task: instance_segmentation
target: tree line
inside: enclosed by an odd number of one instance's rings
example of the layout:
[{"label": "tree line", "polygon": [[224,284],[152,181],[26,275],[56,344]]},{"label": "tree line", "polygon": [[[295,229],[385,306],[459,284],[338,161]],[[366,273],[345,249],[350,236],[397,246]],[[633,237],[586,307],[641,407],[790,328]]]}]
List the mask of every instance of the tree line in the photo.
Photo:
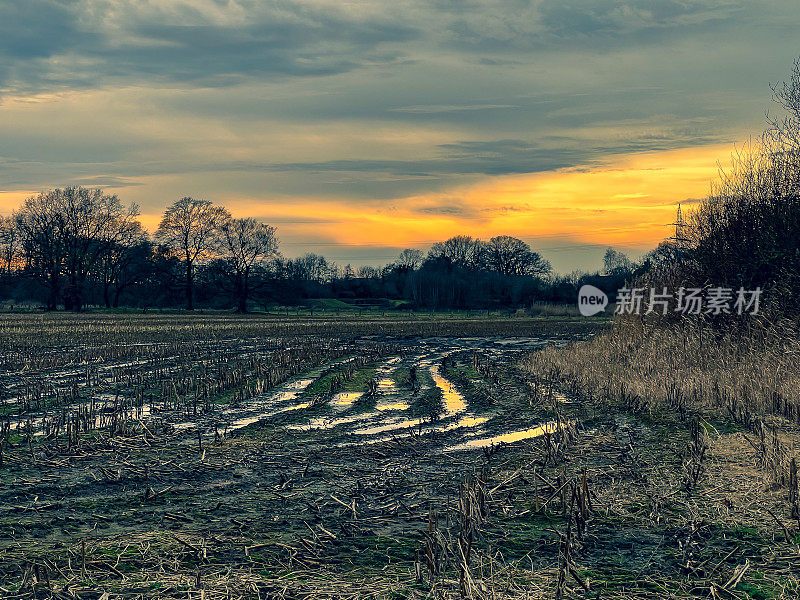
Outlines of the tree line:
[{"label": "tree line", "polygon": [[[772,86],[773,101],[778,110],[768,117],[766,128],[762,135],[736,150],[729,169],[721,173],[709,196],[698,203],[673,241],[659,246],[663,260],[656,261],[646,277],[653,282],[677,288],[683,285],[694,287],[719,286],[752,290],[762,288],[767,317],[796,317],[800,312],[800,58],[794,62],[788,81]],[[723,321],[730,322],[726,315]]]},{"label": "tree line", "polygon": [[[30,196],[13,214],[0,220],[0,295],[12,302],[39,302],[47,309],[82,310],[89,305],[150,307],[229,308],[246,313],[252,305],[297,305],[314,298],[336,298],[353,303],[392,298],[399,307],[440,309],[485,308],[526,305],[537,300],[556,300],[567,279],[553,278],[550,263],[524,241],[504,234],[485,241],[461,234],[434,244],[426,254],[418,249],[404,249],[394,261],[382,267],[339,265],[314,252],[290,259],[280,254],[276,228],[253,218],[235,218],[221,205],[185,196],[167,208],[155,233],[150,236],[139,221],[139,208],[99,189],[65,187]],[[572,288],[563,300],[574,301]]]}]

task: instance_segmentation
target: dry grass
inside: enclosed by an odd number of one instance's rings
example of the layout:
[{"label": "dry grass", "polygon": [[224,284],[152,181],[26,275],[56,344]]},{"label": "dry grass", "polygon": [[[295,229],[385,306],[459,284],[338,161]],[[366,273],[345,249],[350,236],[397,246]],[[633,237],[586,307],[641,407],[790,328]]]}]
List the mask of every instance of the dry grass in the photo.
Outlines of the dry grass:
[{"label": "dry grass", "polygon": [[800,425],[800,337],[796,328],[788,323],[768,324],[754,319],[741,329],[719,332],[700,322],[690,321],[667,326],[655,319],[636,318],[618,319],[610,331],[589,341],[564,348],[552,347],[527,356],[521,365],[525,371],[554,378],[582,388],[590,396],[615,396],[650,407],[667,405],[681,410],[686,407],[724,413],[737,412],[737,419],[769,418],[778,415]]},{"label": "dry grass", "polygon": [[[798,588],[800,515],[797,486],[797,450],[800,446],[800,368],[796,361],[800,346],[796,325],[788,322],[770,323],[754,319],[737,328],[720,331],[696,321],[673,323],[636,317],[617,320],[611,330],[587,342],[550,348],[524,356],[519,365],[538,385],[565,389],[585,403],[632,415],[670,431],[660,443],[652,440],[646,453],[637,452],[633,438],[623,457],[631,459],[636,475],[630,481],[598,478],[598,503],[606,506],[607,516],[658,526],[677,534],[679,565],[687,579],[673,579],[685,595],[721,598],[794,598]],[[583,448],[582,455],[603,450]],[[770,589],[757,589],[765,581]]]}]

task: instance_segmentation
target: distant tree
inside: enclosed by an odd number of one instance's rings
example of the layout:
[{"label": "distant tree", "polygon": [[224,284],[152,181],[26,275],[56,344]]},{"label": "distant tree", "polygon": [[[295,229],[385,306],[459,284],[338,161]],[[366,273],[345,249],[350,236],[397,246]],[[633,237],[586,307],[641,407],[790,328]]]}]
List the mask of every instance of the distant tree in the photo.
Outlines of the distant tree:
[{"label": "distant tree", "polygon": [[781,112],[770,117],[763,141],[774,166],[782,167],[781,171],[789,177],[782,177],[783,183],[782,188],[784,192],[790,192],[797,195],[800,191],[800,182],[797,177],[800,166],[797,161],[800,150],[800,58],[796,58],[794,62],[788,79],[778,85],[772,86],[773,100],[780,108]]},{"label": "distant tree", "polygon": [[[117,196],[105,194],[100,188],[69,187],[50,191],[27,199],[14,216],[29,267],[47,279],[50,290],[47,307],[54,310],[63,291],[64,306],[69,310],[80,310],[84,304],[85,289],[88,278],[97,274],[103,259],[109,251],[125,237],[129,229],[137,227],[138,208],[134,204],[124,207]],[[62,277],[66,278],[66,287],[62,290]]]},{"label": "distant tree", "polygon": [[[101,259],[99,270],[99,277],[103,290],[103,299],[106,307],[117,306],[120,295],[125,288],[133,284],[138,278],[134,273],[144,277],[144,269],[140,269],[142,261],[147,259],[151,249],[147,234],[138,221],[132,221],[119,229],[117,237],[108,246]],[[134,263],[138,263],[137,268],[131,268]],[[113,287],[115,296],[110,295]]]},{"label": "distant tree", "polygon": [[170,250],[184,262],[186,305],[188,310],[193,310],[194,306],[193,300],[194,274],[196,261],[210,257],[219,244],[219,231],[221,224],[230,219],[230,216],[224,208],[213,204],[209,201],[183,197],[166,209],[156,234],[156,240]]},{"label": "distant tree", "polygon": [[288,261],[284,264],[283,269],[285,277],[291,279],[299,281],[311,281],[322,283],[330,279],[332,269],[335,269],[335,265],[327,260],[324,256],[313,253],[307,253],[302,256]]},{"label": "distant tree", "polygon": [[377,279],[380,275],[380,271],[375,267],[367,265],[361,266],[358,270],[358,278],[363,279]]},{"label": "distant tree", "polygon": [[344,269],[342,275],[343,279],[348,280],[355,278],[355,272],[350,264],[347,264]]},{"label": "distant tree", "polygon": [[62,236],[62,222],[59,216],[52,208],[44,193],[37,196],[27,198],[20,209],[14,215],[15,221],[25,256],[27,270],[35,275],[41,276],[47,283],[48,291],[46,304],[47,310],[56,310],[60,300],[61,280],[64,258],[64,250]]},{"label": "distant tree", "polygon": [[185,269],[184,262],[170,249],[163,245],[154,243],[151,247],[151,251],[148,257],[149,271],[145,284],[141,287],[147,295],[140,299],[139,303],[144,306],[174,306],[185,300],[185,283],[184,279]]},{"label": "distant tree", "polygon": [[80,311],[84,304],[85,286],[88,276],[97,274],[101,267],[103,260],[113,248],[126,242],[134,232],[142,229],[137,219],[139,212],[138,208],[134,203],[125,208],[117,196],[105,194],[100,188],[92,189],[70,187],[54,191],[51,198],[64,221],[65,266],[68,279],[69,293],[65,295],[65,308]]},{"label": "distant tree", "polygon": [[443,258],[448,260],[455,266],[472,270],[479,269],[483,266],[484,252],[484,246],[479,239],[464,235],[459,235],[450,238],[443,242],[437,242],[431,248],[428,254],[428,259],[438,259]]},{"label": "distant tree", "polygon": [[234,286],[237,304],[237,311],[243,313],[247,312],[247,304],[250,292],[250,277],[254,268],[275,256],[277,252],[277,240],[275,234],[275,228],[260,222],[253,218],[237,218],[224,221],[220,228],[221,253],[231,270],[234,280]]},{"label": "distant tree", "polygon": [[622,272],[630,272],[636,267],[626,254],[625,254],[610,247],[606,251],[604,257],[604,269],[607,274],[616,274]]},{"label": "distant tree", "polygon": [[485,246],[484,254],[487,267],[505,276],[540,276],[547,275],[551,270],[550,263],[539,254],[533,251],[528,244],[519,239],[505,235],[492,237]]},{"label": "distant tree", "polygon": [[[103,292],[103,300],[107,308],[119,306],[122,294],[137,284],[147,281],[154,273],[156,268],[154,262],[153,245],[142,231],[143,235],[134,237],[127,243],[122,243],[115,245],[108,254],[102,265],[101,281]],[[141,300],[150,300],[145,298]]]},{"label": "distant tree", "polygon": [[677,266],[682,253],[676,246],[668,241],[662,241],[656,248],[645,254],[642,260],[641,268],[646,271],[654,270],[662,274],[667,269],[672,270]]},{"label": "distant tree", "polygon": [[2,217],[0,220],[0,272],[10,274],[19,261],[21,248],[20,239],[20,233],[13,217]]},{"label": "distant tree", "polygon": [[396,266],[405,271],[412,271],[418,268],[422,263],[424,259],[424,255],[421,250],[416,249],[406,248],[399,255],[395,263]]}]

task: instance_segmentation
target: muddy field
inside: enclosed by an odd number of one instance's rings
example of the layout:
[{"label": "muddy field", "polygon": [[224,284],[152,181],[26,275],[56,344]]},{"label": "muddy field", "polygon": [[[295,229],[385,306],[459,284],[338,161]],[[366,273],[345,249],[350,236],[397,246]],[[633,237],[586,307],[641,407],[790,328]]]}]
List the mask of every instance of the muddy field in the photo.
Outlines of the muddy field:
[{"label": "muddy field", "polygon": [[[543,347],[575,342],[594,334],[602,325],[586,321],[520,319],[365,323],[332,321],[300,322],[245,320],[231,331],[231,323],[153,318],[135,325],[113,316],[116,335],[90,322],[29,322],[18,316],[1,332],[8,345],[2,355],[2,465],[0,469],[0,598],[351,598],[752,597],[791,597],[797,590],[793,572],[796,541],[773,522],[753,520],[744,504],[754,489],[782,523],[783,492],[763,493],[764,481],[751,478],[754,458],[734,423],[706,421],[700,434],[668,411],[642,414],[625,405],[564,386],[555,373],[528,374],[517,366],[522,357]],[[69,327],[82,327],[83,345],[49,345],[70,335]],[[38,340],[24,335],[40,327]]]}]

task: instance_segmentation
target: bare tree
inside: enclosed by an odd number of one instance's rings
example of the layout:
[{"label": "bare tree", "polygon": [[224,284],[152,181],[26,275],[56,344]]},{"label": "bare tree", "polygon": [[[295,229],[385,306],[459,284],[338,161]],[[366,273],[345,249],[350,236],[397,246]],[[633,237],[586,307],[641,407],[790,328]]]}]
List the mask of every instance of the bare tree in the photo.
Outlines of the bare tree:
[{"label": "bare tree", "polygon": [[250,276],[253,268],[276,255],[277,251],[277,240],[275,234],[275,228],[260,222],[253,218],[229,219],[222,223],[220,237],[222,254],[230,266],[234,279],[234,285],[237,301],[237,311],[243,313],[247,312],[247,305],[250,289]]},{"label": "bare tree", "polygon": [[627,255],[610,247],[608,247],[604,255],[604,271],[608,274],[614,274],[628,272],[634,269],[634,264]]},{"label": "bare tree", "polygon": [[[147,234],[137,220],[118,228],[116,237],[109,243],[106,251],[103,255],[99,272],[99,277],[103,290],[103,299],[107,308],[118,305],[120,295],[124,289],[136,281],[137,277],[132,277],[132,265],[137,262],[141,262],[142,258],[150,253],[151,249]],[[115,296],[110,295],[113,287]],[[140,269],[139,278],[143,274]]]},{"label": "bare tree", "polygon": [[[89,276],[95,274],[104,256],[112,246],[125,236],[129,228],[138,226],[138,208],[134,203],[125,208],[116,195],[108,195],[98,188],[69,187],[61,189],[55,189],[27,199],[14,216],[28,262],[28,266],[46,278],[50,288],[48,308],[54,310],[63,291],[64,306],[69,310],[79,310],[84,306],[85,286]],[[62,289],[62,277],[66,278],[66,287]]]},{"label": "bare tree", "polygon": [[220,226],[231,217],[224,208],[213,204],[208,201],[184,197],[174,203],[166,210],[156,233],[156,240],[170,250],[184,262],[187,310],[194,310],[193,298],[194,274],[196,261],[209,257],[218,245],[218,235]]},{"label": "bare tree", "polygon": [[492,237],[485,247],[485,260],[488,267],[493,270],[507,276],[520,276],[524,275],[539,276],[548,274],[551,270],[550,263],[539,254],[533,251],[528,244],[521,240],[507,235]]},{"label": "bare tree", "polygon": [[418,268],[422,264],[424,257],[423,252],[417,249],[405,248],[399,255],[395,263],[395,265],[406,271],[412,271]]},{"label": "bare tree", "polygon": [[85,286],[88,277],[96,272],[103,258],[114,245],[125,239],[129,231],[141,228],[136,219],[140,213],[135,203],[125,208],[117,196],[105,194],[100,188],[90,189],[79,187],[69,187],[52,191],[50,197],[54,209],[60,213],[64,224],[63,236],[65,251],[65,271],[68,278],[68,287],[65,294],[65,308],[75,310],[81,310],[84,304]]},{"label": "bare tree", "polygon": [[286,278],[292,279],[298,281],[314,281],[323,283],[331,278],[331,274],[335,272],[337,268],[335,263],[328,261],[324,256],[309,252],[300,257],[285,261],[282,270]]},{"label": "bare tree", "polygon": [[796,58],[788,80],[779,85],[772,86],[773,100],[785,111],[779,116],[773,116],[768,119],[769,127],[765,135],[769,141],[772,148],[780,151],[784,158],[789,158],[796,168],[798,166],[797,155],[800,150],[800,58]]},{"label": "bare tree", "polygon": [[449,260],[453,265],[468,269],[480,269],[483,263],[483,252],[484,248],[481,240],[464,235],[452,237],[444,242],[438,242],[434,244],[428,254],[429,259],[445,258]]},{"label": "bare tree", "polygon": [[782,312],[797,312],[796,299],[800,293],[800,58],[794,62],[790,78],[780,86],[773,86],[773,97],[781,110],[778,116],[768,117],[768,126],[761,138],[738,149],[732,158],[732,168],[722,172],[711,193],[690,215],[687,228],[689,246],[686,259],[674,275],[670,269],[662,269],[658,275],[661,279],[670,276],[693,282],[711,282],[750,289],[761,287],[767,291],[769,302]]},{"label": "bare tree", "polygon": [[54,211],[45,194],[41,194],[26,199],[22,206],[14,215],[16,226],[19,232],[28,270],[39,275],[47,281],[48,291],[47,310],[56,310],[60,299],[61,277],[64,259],[64,252],[62,236],[62,224],[60,216]]},{"label": "bare tree", "polygon": [[365,265],[358,268],[357,274],[359,279],[376,279],[380,276],[380,272],[375,266]]},{"label": "bare tree", "polygon": [[20,234],[13,217],[2,217],[0,220],[0,257],[1,271],[9,275],[19,259],[20,249]]}]

